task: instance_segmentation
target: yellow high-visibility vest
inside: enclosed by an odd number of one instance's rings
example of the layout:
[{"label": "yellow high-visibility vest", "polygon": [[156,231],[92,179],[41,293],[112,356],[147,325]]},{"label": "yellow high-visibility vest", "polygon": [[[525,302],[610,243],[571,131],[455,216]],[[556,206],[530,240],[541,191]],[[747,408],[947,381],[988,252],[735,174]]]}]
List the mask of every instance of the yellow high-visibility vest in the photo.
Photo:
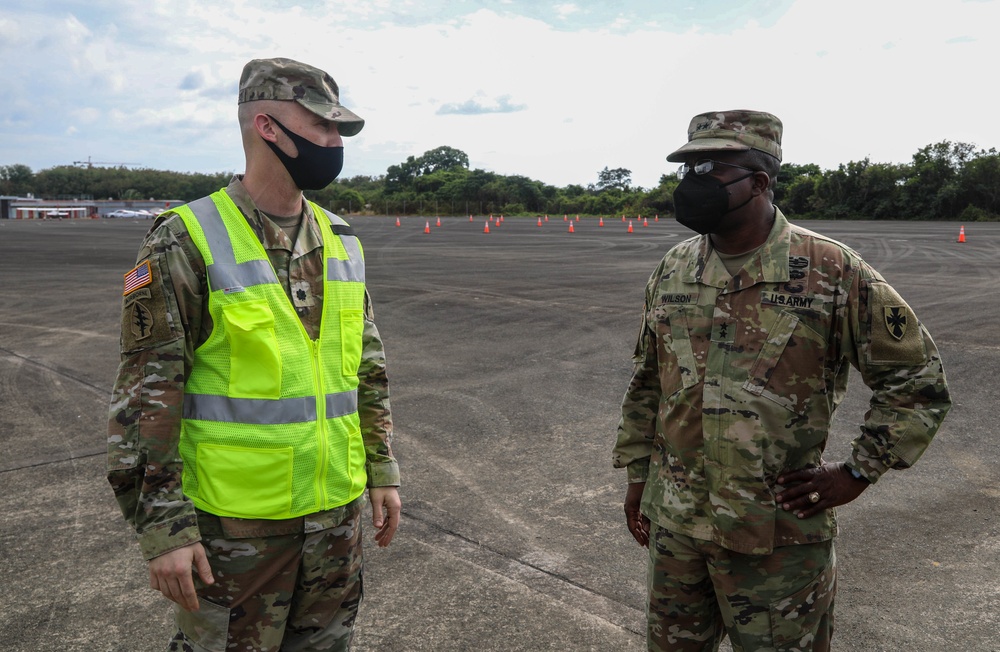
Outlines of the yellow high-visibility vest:
[{"label": "yellow high-visibility vest", "polygon": [[183,220],[206,265],[212,333],[195,351],[193,367],[185,387],[179,451],[184,464],[182,478],[184,494],[199,508],[215,515],[242,518],[281,519],[305,515],[347,504],[362,494],[366,483],[365,454],[357,410],[365,286],[363,250],[345,221],[311,204],[324,241],[324,290],[320,334],[314,341],[308,335],[277,278],[265,250],[238,209],[223,190],[174,210]]}]

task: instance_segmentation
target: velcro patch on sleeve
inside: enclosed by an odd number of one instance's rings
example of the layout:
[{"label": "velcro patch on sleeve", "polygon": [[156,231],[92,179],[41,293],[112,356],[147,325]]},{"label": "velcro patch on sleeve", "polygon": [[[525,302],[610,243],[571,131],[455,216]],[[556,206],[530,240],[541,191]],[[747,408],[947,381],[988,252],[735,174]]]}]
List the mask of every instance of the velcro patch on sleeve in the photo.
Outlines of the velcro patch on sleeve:
[{"label": "velcro patch on sleeve", "polygon": [[[168,313],[175,304],[172,294],[168,296],[163,283],[164,278],[155,260],[145,260],[126,276],[126,291],[122,301],[122,313],[121,336],[122,351],[127,352],[151,348],[172,340],[177,336],[172,330],[170,325],[172,320],[168,318]],[[140,281],[141,285],[137,285],[129,289],[128,280],[129,275],[143,269],[144,280]]]},{"label": "velcro patch on sleeve", "polygon": [[871,344],[869,358],[872,363],[903,364],[917,364],[925,361],[925,348],[919,323],[913,311],[897,292],[886,282],[871,282],[869,294],[869,314],[871,318]]},{"label": "velcro patch on sleeve", "polygon": [[149,259],[145,260],[134,268],[124,275],[124,285],[123,296],[127,296],[138,289],[148,286],[152,283],[152,273]]}]

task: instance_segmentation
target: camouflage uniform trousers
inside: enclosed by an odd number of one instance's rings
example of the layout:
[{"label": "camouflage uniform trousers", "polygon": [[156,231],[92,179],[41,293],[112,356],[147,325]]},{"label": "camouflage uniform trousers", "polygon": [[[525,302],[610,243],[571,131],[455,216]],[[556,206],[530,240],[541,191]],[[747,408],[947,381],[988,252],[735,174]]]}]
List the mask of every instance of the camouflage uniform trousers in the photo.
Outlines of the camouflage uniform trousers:
[{"label": "camouflage uniform trousers", "polygon": [[716,652],[727,632],[735,652],[825,652],[829,650],[833,629],[833,612],[836,587],[836,559],[832,540],[817,543],[779,547],[771,555],[759,556],[735,553],[709,541],[695,539],[663,529],[654,523],[650,546],[650,561],[647,579],[647,641],[649,650],[657,652]]},{"label": "camouflage uniform trousers", "polygon": [[337,526],[310,533],[302,532],[302,519],[298,519],[298,532],[269,536],[243,536],[252,533],[252,525],[236,532],[219,518],[199,512],[199,526],[215,582],[208,587],[194,574],[200,606],[198,612],[188,612],[175,605],[175,618],[178,628],[167,649],[171,652],[225,652],[229,650],[272,652],[308,652],[349,650],[354,623],[363,594],[361,531],[361,513],[363,501],[359,499],[347,507],[345,519]]}]

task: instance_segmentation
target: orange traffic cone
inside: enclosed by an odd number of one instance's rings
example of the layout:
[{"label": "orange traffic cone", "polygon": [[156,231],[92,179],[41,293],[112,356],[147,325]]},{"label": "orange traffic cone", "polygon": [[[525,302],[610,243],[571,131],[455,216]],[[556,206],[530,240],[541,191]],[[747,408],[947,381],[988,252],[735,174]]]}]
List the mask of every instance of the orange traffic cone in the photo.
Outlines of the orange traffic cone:
[{"label": "orange traffic cone", "polygon": [[624,223],[626,220],[626,216],[624,215],[622,215],[622,222]]},{"label": "orange traffic cone", "polygon": [[438,217],[436,222],[436,226],[440,227],[441,226],[441,222],[440,217]]},{"label": "orange traffic cone", "polygon": [[490,222],[486,222],[484,228],[484,233],[488,234],[489,232],[490,234],[489,223]]},{"label": "orange traffic cone", "polygon": [[576,215],[576,221],[579,222],[580,216],[578,215]]},{"label": "orange traffic cone", "polygon": [[648,222],[647,218],[643,218],[643,225],[644,227],[648,226]]},{"label": "orange traffic cone", "polygon": [[568,221],[568,216],[564,214],[564,222]]},{"label": "orange traffic cone", "polygon": [[429,234],[430,233],[430,229],[429,222],[426,222],[424,232],[425,234]]},{"label": "orange traffic cone", "polygon": [[548,217],[547,213],[544,217],[544,221],[547,222],[548,222]]},{"label": "orange traffic cone", "polygon": [[957,241],[958,243],[962,243],[966,242],[965,232],[964,229],[964,225],[960,226],[960,231],[959,236]]},{"label": "orange traffic cone", "polygon": [[574,226],[572,222],[570,222],[569,225],[568,232],[570,233],[574,233]]},{"label": "orange traffic cone", "polygon": [[599,227],[603,227],[604,226],[603,217],[601,217],[599,221]]},{"label": "orange traffic cone", "polygon": [[401,224],[400,219],[401,218],[397,217],[396,221],[396,225],[398,228]]},{"label": "orange traffic cone", "polygon": [[629,233],[633,233],[633,227],[631,219],[628,223],[628,227],[627,232]]},{"label": "orange traffic cone", "polygon": [[473,221],[473,217],[470,213],[469,218],[469,222],[472,222]]},{"label": "orange traffic cone", "polygon": [[658,213],[654,218],[654,222],[658,222]]},{"label": "orange traffic cone", "polygon": [[543,218],[539,217],[537,222],[537,226],[540,227],[542,226],[542,219]]}]

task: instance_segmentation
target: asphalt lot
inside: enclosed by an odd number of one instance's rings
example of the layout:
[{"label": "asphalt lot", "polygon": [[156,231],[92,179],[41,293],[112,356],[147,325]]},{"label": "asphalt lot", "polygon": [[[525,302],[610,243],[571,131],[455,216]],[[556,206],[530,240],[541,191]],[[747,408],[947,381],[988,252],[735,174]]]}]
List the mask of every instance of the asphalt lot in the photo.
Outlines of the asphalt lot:
[{"label": "asphalt lot", "polygon": [[[632,235],[620,219],[580,219],[571,235],[561,215],[547,222],[511,217],[484,234],[485,218],[444,218],[425,235],[426,218],[351,218],[365,246],[369,284],[388,357],[404,509],[403,523],[390,549],[378,550],[366,534],[367,574],[355,649],[375,651],[642,650],[645,553],[630,539],[621,511],[626,475],[609,464],[618,408],[628,381],[644,283],[666,249],[689,234],[670,220],[635,222]],[[0,648],[17,651],[137,651],[162,649],[171,631],[168,603],[149,589],[144,565],[103,476],[107,401],[116,368],[121,277],[130,267],[149,221],[0,221],[0,496]],[[836,651],[1000,651],[1000,543],[997,504],[1000,493],[997,374],[1000,370],[1000,223],[966,224],[966,243],[958,244],[958,223],[893,222],[808,222],[806,226],[849,244],[882,272],[927,324],[943,354],[956,405],[929,450],[911,471],[890,474],[840,513]],[[827,458],[844,459],[868,401],[857,375],[837,419]]]}]

